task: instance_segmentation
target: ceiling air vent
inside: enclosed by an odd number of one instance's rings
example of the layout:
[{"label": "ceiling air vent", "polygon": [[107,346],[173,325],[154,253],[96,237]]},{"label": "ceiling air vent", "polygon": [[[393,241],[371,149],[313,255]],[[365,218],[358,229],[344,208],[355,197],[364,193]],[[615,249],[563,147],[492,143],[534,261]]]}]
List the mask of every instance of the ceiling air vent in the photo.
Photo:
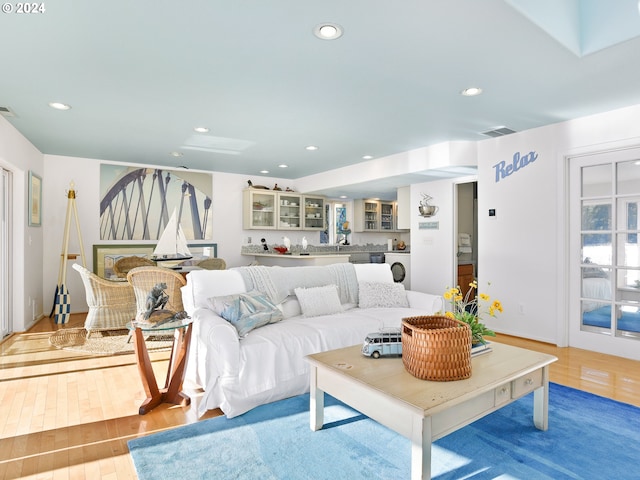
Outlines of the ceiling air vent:
[{"label": "ceiling air vent", "polygon": [[10,108],[6,107],[0,106],[0,114],[5,117],[13,117],[17,116],[15,114]]},{"label": "ceiling air vent", "polygon": [[481,132],[482,136],[483,135],[491,137],[498,137],[510,134],[515,133],[515,131],[509,128],[505,127],[498,127],[489,131]]}]

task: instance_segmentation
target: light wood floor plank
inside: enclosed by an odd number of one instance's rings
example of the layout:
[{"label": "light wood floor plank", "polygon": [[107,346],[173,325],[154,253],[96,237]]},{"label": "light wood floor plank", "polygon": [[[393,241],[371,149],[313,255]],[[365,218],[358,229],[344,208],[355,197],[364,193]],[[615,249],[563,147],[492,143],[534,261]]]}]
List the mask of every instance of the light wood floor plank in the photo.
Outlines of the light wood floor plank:
[{"label": "light wood floor plank", "polygon": [[[137,415],[138,408],[145,397],[133,355],[93,357],[56,349],[48,343],[50,332],[63,328],[82,327],[85,315],[75,314],[68,325],[56,325],[49,319],[43,319],[28,332],[12,336],[0,344],[0,403],[2,410],[0,417],[0,479],[29,478],[36,479],[71,479],[100,478],[112,480],[136,479],[126,442],[132,438],[199,421],[196,411],[202,393],[196,389],[185,389],[192,399],[191,407],[177,407],[163,404],[144,416]],[[496,341],[556,355],[560,359],[550,367],[550,381],[640,406],[640,362],[633,361],[572,348],[563,348],[508,336],[497,336]],[[152,353],[153,366],[158,378],[163,379],[168,365],[168,352]],[[206,413],[203,419],[220,415],[219,411]]]}]

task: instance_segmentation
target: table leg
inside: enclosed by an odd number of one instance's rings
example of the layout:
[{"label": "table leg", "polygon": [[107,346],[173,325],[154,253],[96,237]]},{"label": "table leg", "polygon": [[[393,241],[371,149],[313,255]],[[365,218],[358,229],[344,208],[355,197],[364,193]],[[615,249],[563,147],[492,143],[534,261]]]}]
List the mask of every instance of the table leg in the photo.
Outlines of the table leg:
[{"label": "table leg", "polygon": [[317,388],[317,368],[312,365],[310,375],[310,427],[312,431],[316,431],[322,429],[324,420],[324,392]]},{"label": "table leg", "polygon": [[431,479],[431,456],[432,434],[432,428],[431,417],[414,416],[411,440],[411,480],[424,480]]},{"label": "table leg", "polygon": [[155,376],[146,346],[142,330],[136,327],[134,331],[135,341],[134,346],[140,375],[147,398],[141,405],[139,409],[139,414],[143,416],[162,402],[162,395],[158,388]]},{"label": "table leg", "polygon": [[548,429],[548,411],[549,389],[549,367],[545,365],[542,369],[542,386],[535,390],[534,389],[533,412],[533,418],[535,427],[540,430],[545,431]]},{"label": "table leg", "polygon": [[190,404],[190,398],[182,392],[183,383],[186,371],[186,364],[188,356],[192,329],[191,325],[186,327],[177,329],[174,333],[174,343],[171,354],[171,358],[167,374],[167,379],[165,385],[165,389],[163,392],[163,401],[169,403],[177,405],[186,406]]}]

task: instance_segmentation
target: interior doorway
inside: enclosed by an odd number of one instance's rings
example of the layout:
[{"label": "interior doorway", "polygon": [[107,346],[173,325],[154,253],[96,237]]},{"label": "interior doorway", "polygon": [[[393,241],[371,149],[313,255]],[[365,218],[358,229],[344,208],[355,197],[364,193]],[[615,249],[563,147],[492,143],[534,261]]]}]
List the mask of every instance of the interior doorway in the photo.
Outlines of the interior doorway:
[{"label": "interior doorway", "polygon": [[472,182],[460,183],[456,184],[455,194],[456,200],[456,229],[454,238],[456,243],[455,248],[456,256],[455,260],[457,279],[457,283],[464,296],[468,291],[470,282],[478,277],[478,209],[477,180]]}]

